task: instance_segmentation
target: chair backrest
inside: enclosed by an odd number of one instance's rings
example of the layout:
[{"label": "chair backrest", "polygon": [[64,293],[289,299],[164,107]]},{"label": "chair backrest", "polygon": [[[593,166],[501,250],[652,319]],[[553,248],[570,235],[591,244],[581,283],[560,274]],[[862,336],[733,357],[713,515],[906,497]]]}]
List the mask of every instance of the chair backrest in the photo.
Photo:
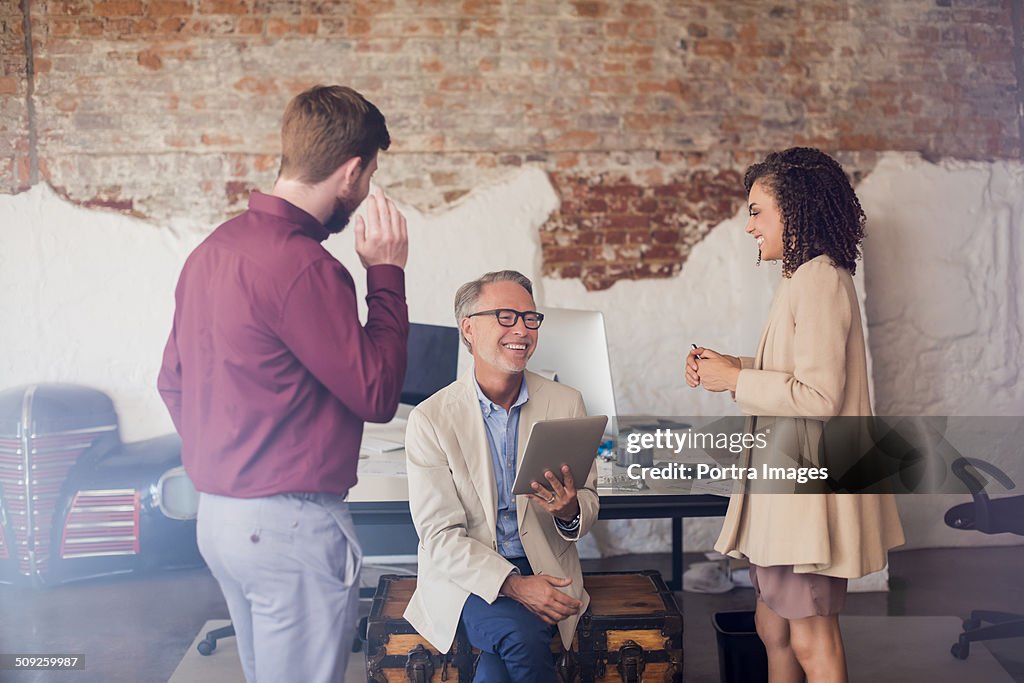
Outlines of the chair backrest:
[{"label": "chair backrest", "polygon": [[[945,523],[954,528],[980,531],[987,534],[1010,533],[1024,536],[1024,495],[1000,498],[992,500],[985,489],[988,482],[982,482],[980,476],[976,476],[977,471],[987,473],[1009,491],[1015,488],[1015,483],[1000,469],[989,462],[973,458],[960,457],[951,464],[952,471],[968,488],[974,501],[949,508],[945,516]],[[976,472],[971,472],[968,468],[972,468]]]}]

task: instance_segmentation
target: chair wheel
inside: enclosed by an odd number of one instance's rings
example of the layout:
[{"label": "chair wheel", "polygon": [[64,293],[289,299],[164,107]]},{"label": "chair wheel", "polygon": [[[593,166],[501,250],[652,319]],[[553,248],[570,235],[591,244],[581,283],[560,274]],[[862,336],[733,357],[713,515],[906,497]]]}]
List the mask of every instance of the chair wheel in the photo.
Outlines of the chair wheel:
[{"label": "chair wheel", "polygon": [[962,626],[964,631],[968,631],[976,629],[980,627],[982,623],[977,619],[970,618],[963,620]]},{"label": "chair wheel", "polygon": [[952,645],[951,649],[951,653],[956,659],[966,660],[969,655],[969,644],[957,642]]},{"label": "chair wheel", "polygon": [[216,644],[207,639],[205,639],[197,644],[197,649],[200,654],[204,656],[209,656],[216,648]]}]

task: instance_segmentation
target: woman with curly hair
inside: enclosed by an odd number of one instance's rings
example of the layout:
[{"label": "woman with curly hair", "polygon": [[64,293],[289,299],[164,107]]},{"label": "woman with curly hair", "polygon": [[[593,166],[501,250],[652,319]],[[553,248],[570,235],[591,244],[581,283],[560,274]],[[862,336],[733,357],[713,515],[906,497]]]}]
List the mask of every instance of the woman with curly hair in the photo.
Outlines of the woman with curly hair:
[{"label": "woman with curly hair", "polygon": [[[817,149],[794,148],[772,153],[746,171],[745,180],[750,218],[745,231],[757,240],[760,260],[782,261],[782,276],[754,357],[734,357],[699,347],[686,358],[686,383],[713,391],[731,391],[741,410],[750,417],[750,429],[762,432],[773,417],[802,418],[820,423],[833,416],[870,416],[866,354],[859,305],[852,277],[860,254],[865,214],[840,164]],[[886,494],[816,494],[734,493],[715,550],[748,561],[757,599],[755,617],[757,630],[768,651],[770,683],[847,681],[845,657],[838,617],[846,599],[847,581],[884,568],[888,550],[905,542],[893,496]],[[800,454],[813,461],[817,454]]]}]

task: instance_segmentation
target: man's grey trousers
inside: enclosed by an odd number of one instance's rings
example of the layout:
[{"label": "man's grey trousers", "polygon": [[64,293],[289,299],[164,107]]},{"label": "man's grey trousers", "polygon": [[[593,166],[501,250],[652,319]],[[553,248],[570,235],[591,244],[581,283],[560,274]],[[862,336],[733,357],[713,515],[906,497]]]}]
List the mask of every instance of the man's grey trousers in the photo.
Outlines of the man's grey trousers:
[{"label": "man's grey trousers", "polygon": [[234,625],[242,667],[248,683],[282,683],[289,680],[307,683],[342,683],[354,635],[358,609],[361,552],[348,507],[341,497],[324,494],[286,494],[254,499],[229,498],[204,493],[200,495],[198,517],[198,543],[201,552],[223,592]]}]

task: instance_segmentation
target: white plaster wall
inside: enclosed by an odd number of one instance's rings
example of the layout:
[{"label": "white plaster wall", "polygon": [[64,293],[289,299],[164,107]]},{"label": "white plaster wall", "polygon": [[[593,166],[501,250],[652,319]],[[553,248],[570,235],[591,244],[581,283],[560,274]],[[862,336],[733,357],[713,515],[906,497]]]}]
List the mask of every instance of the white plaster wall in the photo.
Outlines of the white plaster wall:
[{"label": "white plaster wall", "polygon": [[[1020,224],[1024,202],[1024,171],[1019,164],[930,164],[913,157],[887,154],[857,189],[870,220],[865,265],[857,276],[865,302],[879,411],[888,414],[1024,414],[1024,390],[1017,381],[1022,363],[1020,306],[1022,249]],[[480,188],[446,211],[425,215],[405,206],[412,244],[408,273],[411,316],[417,322],[451,324],[451,299],[457,285],[490,269],[517,267],[535,279],[540,304],[604,310],[620,413],[729,414],[736,411],[728,397],[689,390],[682,381],[681,362],[691,341],[730,353],[752,354],[780,271],[777,265],[754,267],[756,248],[743,231],[743,213],[717,226],[694,250],[678,278],[620,283],[603,292],[587,293],[577,281],[541,278],[537,229],[559,202],[546,176],[538,169],[519,169],[499,184]],[[41,381],[71,381],[98,387],[114,396],[126,441],[165,433],[173,428],[154,387],[161,353],[170,324],[175,280],[185,257],[211,227],[187,215],[173,226],[159,226],[117,214],[74,207],[41,186],[17,196],[0,195],[0,368],[0,388]],[[964,498],[914,496],[901,501],[911,547],[1002,541],[945,529],[940,518],[945,508]],[[607,551],[665,550],[668,523],[626,522],[600,540]],[[709,548],[717,532],[718,520],[687,521],[688,549]],[[362,281],[348,232],[326,243]],[[998,464],[1016,464],[1022,456],[1018,442],[1005,444],[988,458]],[[966,449],[983,436],[967,436]]]},{"label": "white plaster wall", "polygon": [[[174,287],[185,258],[214,226],[183,221],[171,226],[159,226],[113,212],[86,209],[64,201],[43,184],[19,195],[0,195],[0,321],[0,389],[36,382],[55,381],[82,383],[105,391],[113,398],[120,417],[123,439],[132,441],[171,432],[174,428],[156,390],[156,378],[172,317]],[[453,325],[452,298],[457,286],[488,270],[515,268],[527,273],[540,273],[540,252],[537,228],[558,205],[558,199],[543,170],[522,169],[498,186],[481,188],[454,207],[438,215],[425,215],[404,205],[410,236],[407,295],[414,322]],[[351,229],[327,240],[326,245],[353,273],[359,290],[361,310],[365,316],[365,273],[354,251]]]},{"label": "white plaster wall", "polygon": [[[1024,166],[1018,163],[925,162],[914,155],[887,154],[857,188],[869,221],[869,236],[865,243],[867,314],[870,325],[878,413],[888,415],[1024,416],[1024,383],[1020,382],[1024,365],[1024,233]],[[964,496],[904,496],[899,505],[908,534],[908,548],[978,543],[1019,543],[1019,536],[990,537],[948,529],[941,521],[944,511]],[[1011,433],[996,443],[979,423],[949,437],[962,454],[987,460],[1013,474],[1019,486],[1024,459],[1024,433]]]},{"label": "white plaster wall", "polygon": [[0,389],[36,382],[73,382],[97,388],[111,395],[120,417],[123,438],[129,441],[174,431],[154,386],[172,317],[174,283],[185,259],[202,235],[184,223],[164,228],[114,212],[90,210],[65,202],[44,185],[39,185],[20,195],[0,195],[0,333]]}]

